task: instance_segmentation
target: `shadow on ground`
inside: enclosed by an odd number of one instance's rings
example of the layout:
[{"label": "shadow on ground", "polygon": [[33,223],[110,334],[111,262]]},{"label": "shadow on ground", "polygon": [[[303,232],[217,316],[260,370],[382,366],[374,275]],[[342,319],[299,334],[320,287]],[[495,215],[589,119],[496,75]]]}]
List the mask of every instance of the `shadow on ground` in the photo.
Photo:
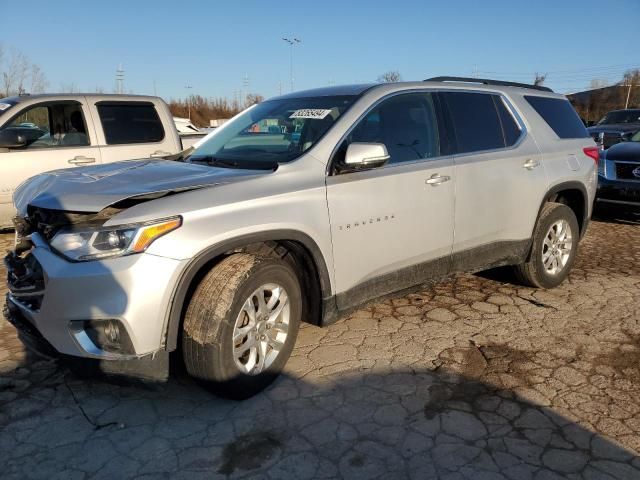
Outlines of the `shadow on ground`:
[{"label": "shadow on ground", "polygon": [[631,225],[640,225],[640,207],[603,205],[604,204],[596,204],[593,214],[593,220],[601,222],[626,224]]},{"label": "shadow on ground", "polygon": [[[217,398],[181,376],[161,385],[118,385],[102,380],[81,380],[54,360],[25,358],[25,365],[3,373],[0,387],[3,403],[0,418],[0,463],[4,478],[129,478],[138,476],[182,478],[262,477],[267,478],[478,478],[547,479],[558,478],[627,479],[640,478],[640,460],[634,452],[576,424],[568,410],[549,407],[537,384],[545,382],[545,371],[556,369],[559,352],[527,352],[501,344],[479,345],[471,343],[466,347],[442,350],[432,369],[396,368],[392,361],[387,368],[337,372],[329,378],[311,374],[299,379],[286,374],[261,395],[240,403]],[[640,339],[632,335],[614,351],[601,355],[596,362],[613,370],[612,378],[637,383]],[[566,366],[564,382],[589,385],[579,372]],[[563,364],[593,360],[585,350]]]}]

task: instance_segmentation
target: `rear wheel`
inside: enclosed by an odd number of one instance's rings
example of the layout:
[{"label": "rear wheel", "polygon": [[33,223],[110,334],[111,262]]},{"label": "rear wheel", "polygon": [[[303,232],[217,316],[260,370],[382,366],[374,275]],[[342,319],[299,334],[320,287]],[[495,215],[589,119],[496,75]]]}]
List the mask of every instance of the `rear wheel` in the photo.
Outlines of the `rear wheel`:
[{"label": "rear wheel", "polygon": [[186,312],[183,327],[183,357],[188,372],[195,377],[207,381],[216,392],[229,397],[239,399],[247,398],[261,391],[277,377],[291,354],[300,324],[302,307],[300,286],[296,274],[289,264],[278,258],[269,258],[243,253],[238,253],[225,258],[204,277],[194,292]]},{"label": "rear wheel", "polygon": [[540,288],[552,288],[558,286],[568,275],[575,260],[579,239],[579,226],[573,210],[564,204],[554,203],[546,203],[543,208],[534,231],[532,247],[528,261],[516,267],[516,274],[521,282],[527,285]]}]

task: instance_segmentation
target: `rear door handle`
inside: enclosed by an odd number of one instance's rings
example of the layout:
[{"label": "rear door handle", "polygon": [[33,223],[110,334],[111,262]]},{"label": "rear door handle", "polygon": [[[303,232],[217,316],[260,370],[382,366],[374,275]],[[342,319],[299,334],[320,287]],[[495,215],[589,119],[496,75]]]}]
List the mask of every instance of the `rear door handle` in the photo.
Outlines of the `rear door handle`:
[{"label": "rear door handle", "polygon": [[440,175],[436,173],[426,180],[425,183],[434,187],[446,182],[450,180],[450,176],[442,175]]},{"label": "rear door handle", "polygon": [[69,164],[80,165],[95,163],[95,158],[83,156],[81,155],[70,159],[68,161]]},{"label": "rear door handle", "polygon": [[152,158],[157,157],[163,157],[171,155],[171,154],[172,153],[160,150],[159,150],[156,151],[150,154],[151,159]]},{"label": "rear door handle", "polygon": [[527,159],[523,165],[523,167],[529,170],[532,170],[540,165],[540,161],[532,159]]}]

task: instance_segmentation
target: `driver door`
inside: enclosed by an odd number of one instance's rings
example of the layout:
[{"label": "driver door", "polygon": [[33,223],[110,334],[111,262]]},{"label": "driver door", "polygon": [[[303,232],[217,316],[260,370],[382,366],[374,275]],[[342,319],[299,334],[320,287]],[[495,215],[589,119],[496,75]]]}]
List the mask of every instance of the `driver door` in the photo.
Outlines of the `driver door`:
[{"label": "driver door", "polygon": [[343,142],[333,160],[334,167],[341,162],[347,147],[351,142],[384,143],[391,158],[385,166],[362,171],[342,171],[334,168],[327,178],[327,196],[334,253],[334,267],[338,309],[345,310],[369,299],[424,282],[428,278],[446,275],[450,269],[453,238],[455,176],[452,156],[441,155],[441,132],[438,126],[434,96],[429,92],[399,94],[383,100],[363,117]]},{"label": "driver door", "polygon": [[2,130],[16,130],[28,141],[23,147],[11,149],[0,149],[0,227],[11,227],[15,211],[12,199],[15,189],[23,182],[33,176],[47,171],[101,163],[100,150],[96,145],[95,135],[86,114],[86,107],[80,102],[74,100],[39,103],[25,107],[3,126]]}]

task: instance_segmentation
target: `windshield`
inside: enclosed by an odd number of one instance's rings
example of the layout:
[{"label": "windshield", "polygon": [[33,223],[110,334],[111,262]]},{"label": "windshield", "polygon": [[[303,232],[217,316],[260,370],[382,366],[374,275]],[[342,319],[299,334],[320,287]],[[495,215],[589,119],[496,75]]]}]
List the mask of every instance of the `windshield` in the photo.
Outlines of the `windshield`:
[{"label": "windshield", "polygon": [[241,114],[227,124],[215,135],[198,147],[189,158],[189,161],[234,168],[275,168],[278,164],[292,161],[314,145],[328,130],[355,100],[356,96],[324,96],[318,97],[276,99],[259,104]]},{"label": "windshield", "polygon": [[636,123],[640,123],[640,110],[627,110],[625,111],[618,111],[610,112],[603,118],[598,122],[598,125],[605,124],[615,124]]}]

